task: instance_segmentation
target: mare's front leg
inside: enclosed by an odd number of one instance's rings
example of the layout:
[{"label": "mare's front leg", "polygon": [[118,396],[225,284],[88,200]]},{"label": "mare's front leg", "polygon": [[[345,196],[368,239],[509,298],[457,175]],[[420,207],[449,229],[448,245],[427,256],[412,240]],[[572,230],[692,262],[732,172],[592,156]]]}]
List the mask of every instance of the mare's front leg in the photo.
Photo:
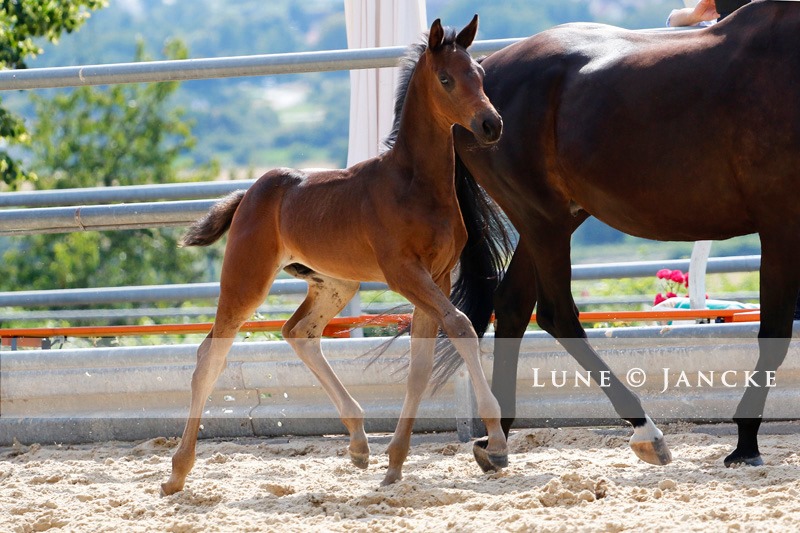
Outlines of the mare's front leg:
[{"label": "mare's front leg", "polygon": [[312,271],[300,273],[290,267],[287,271],[299,278],[305,279],[309,285],[307,296],[303,303],[282,328],[283,335],[300,358],[316,377],[335,406],[343,423],[350,434],[349,452],[352,463],[359,468],[368,468],[369,450],[368,440],[364,428],[364,413],[362,408],[348,392],[334,372],[321,350],[321,336],[326,325],[348,302],[359,291],[359,283],[355,281],[335,279]]},{"label": "mare's front leg", "polygon": [[759,356],[753,378],[758,386],[747,387],[734,416],[738,429],[738,441],[735,450],[723,460],[728,467],[738,464],[757,466],[763,464],[758,445],[758,434],[769,389],[767,385],[767,373],[776,371],[786,357],[792,334],[793,313],[800,283],[800,229],[789,224],[782,224],[780,229],[774,233],[761,233],[762,255],[760,271],[761,303],[761,323],[758,336]]},{"label": "mare's front leg", "polygon": [[609,375],[609,386],[602,388],[618,414],[632,424],[634,432],[629,443],[635,454],[643,461],[657,465],[664,465],[671,462],[672,457],[661,432],[646,414],[637,395],[626,387],[599,356],[587,341],[586,334],[578,318],[578,310],[571,295],[570,231],[560,231],[548,226],[535,233],[537,241],[529,240],[537,275],[537,323],[557,340],[592,377],[599,384],[600,376]]},{"label": "mare's front leg", "polygon": [[[505,435],[500,424],[500,406],[491,391],[480,362],[479,340],[468,318],[451,303],[443,290],[449,291],[449,273],[437,284],[432,278],[429,272],[418,263],[385,264],[384,272],[390,287],[404,296],[415,306],[434,319],[453,343],[465,363],[475,391],[478,413],[487,428],[488,444],[485,448],[479,448],[478,453],[483,455],[486,462],[493,465],[490,469],[507,467],[508,453]],[[487,465],[481,464],[482,469],[487,470]]]},{"label": "mare's front leg", "polygon": [[385,478],[380,485],[388,485],[402,478],[402,467],[408,454],[413,426],[421,399],[429,383],[433,365],[433,357],[438,329],[437,323],[420,309],[415,307],[412,320],[411,339],[411,349],[409,371],[406,394],[397,426],[392,439],[387,449],[389,456],[389,465]]}]

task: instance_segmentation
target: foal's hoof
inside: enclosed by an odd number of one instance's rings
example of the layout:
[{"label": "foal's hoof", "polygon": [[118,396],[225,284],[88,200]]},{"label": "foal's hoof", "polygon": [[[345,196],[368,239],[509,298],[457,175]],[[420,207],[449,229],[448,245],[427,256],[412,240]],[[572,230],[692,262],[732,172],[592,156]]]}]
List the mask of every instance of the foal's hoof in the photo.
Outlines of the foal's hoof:
[{"label": "foal's hoof", "polygon": [[380,485],[383,487],[391,485],[402,479],[402,474],[399,470],[395,470],[389,469],[386,474]]},{"label": "foal's hoof", "polygon": [[764,463],[759,453],[754,454],[756,455],[742,453],[737,449],[724,459],[724,465],[729,468],[740,465],[758,466],[762,466]]},{"label": "foal's hoof", "polygon": [[476,440],[473,446],[473,454],[476,461],[484,473],[492,472],[496,472],[508,466],[508,457],[507,452],[499,454],[488,453],[486,449],[488,445],[488,437],[486,437]]},{"label": "foal's hoof", "polygon": [[169,482],[162,483],[161,486],[160,494],[162,497],[171,495],[183,490],[183,484],[178,484],[168,481]]},{"label": "foal's hoof", "polygon": [[672,460],[672,455],[663,437],[658,437],[651,440],[634,440],[635,436],[631,438],[630,446],[638,458],[650,464],[661,466],[669,464]]},{"label": "foal's hoof", "polygon": [[352,452],[351,450],[350,455],[352,464],[359,468],[363,469],[367,469],[369,464],[369,453]]}]

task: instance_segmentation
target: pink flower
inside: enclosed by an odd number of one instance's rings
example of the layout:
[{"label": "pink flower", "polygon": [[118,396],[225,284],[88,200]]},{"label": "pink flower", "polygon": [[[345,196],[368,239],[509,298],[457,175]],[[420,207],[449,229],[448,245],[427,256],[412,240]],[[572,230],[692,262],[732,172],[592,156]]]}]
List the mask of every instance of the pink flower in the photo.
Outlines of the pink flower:
[{"label": "pink flower", "polygon": [[659,280],[663,280],[659,284],[663,292],[657,294],[654,301],[655,306],[669,298],[679,297],[678,291],[688,291],[689,285],[689,271],[684,274],[681,270],[659,269],[656,275]]}]

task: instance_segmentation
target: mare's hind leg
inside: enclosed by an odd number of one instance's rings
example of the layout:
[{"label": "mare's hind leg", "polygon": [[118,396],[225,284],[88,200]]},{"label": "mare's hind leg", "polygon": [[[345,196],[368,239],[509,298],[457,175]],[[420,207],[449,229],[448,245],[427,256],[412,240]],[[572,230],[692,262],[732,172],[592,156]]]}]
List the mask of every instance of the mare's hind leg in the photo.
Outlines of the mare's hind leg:
[{"label": "mare's hind leg", "polygon": [[433,364],[433,358],[438,330],[437,323],[417,307],[414,311],[411,329],[411,348],[409,372],[405,399],[395,432],[387,450],[389,457],[389,465],[385,478],[380,485],[388,485],[402,478],[402,467],[409,451],[411,434],[420,402],[430,380]]},{"label": "mare's hind leg", "polygon": [[[266,265],[266,268],[250,268],[247,276],[242,276],[229,283],[225,282],[226,270],[223,266],[223,282],[221,288],[220,300],[215,321],[211,331],[197,350],[197,363],[191,380],[191,401],[189,414],[180,443],[172,459],[172,471],[169,480],[161,485],[162,493],[168,496],[183,489],[185,481],[195,462],[196,446],[201,419],[205,404],[214,387],[216,381],[226,365],[226,357],[243,322],[248,319],[263,301],[277,271],[277,266]],[[226,252],[226,260],[231,254]]]},{"label": "mare's hind leg", "polygon": [[449,273],[437,284],[432,278],[430,273],[419,264],[400,263],[383,265],[383,271],[391,288],[404,296],[413,304],[435,320],[454,345],[464,361],[475,390],[478,413],[487,428],[488,438],[488,445],[478,451],[486,462],[478,461],[483,470],[507,467],[507,447],[505,435],[500,424],[500,406],[491,391],[482,368],[480,360],[478,337],[468,318],[452,304],[443,290],[449,291]]},{"label": "mare's hind leg", "polygon": [[[522,240],[514,252],[510,263],[495,293],[494,304],[496,317],[495,322],[494,356],[491,389],[501,408],[501,426],[507,439],[516,415],[517,372],[521,340],[530,322],[531,315],[536,302],[535,280],[536,276],[532,260]],[[485,437],[475,441],[475,446],[485,449],[489,439]],[[480,456],[476,450],[476,460],[481,461]],[[487,470],[488,464],[481,467]]]},{"label": "mare's hind leg", "polygon": [[308,293],[303,303],[282,328],[282,333],[299,357],[317,378],[333,403],[350,435],[349,451],[352,463],[359,468],[368,468],[369,448],[363,420],[364,414],[361,407],[345,388],[330,366],[321,349],[321,336],[324,328],[331,319],[342,310],[359,289],[359,281],[341,280],[322,275],[299,265],[292,265],[285,270],[296,277],[304,279],[309,283]]},{"label": "mare's hind leg", "polygon": [[522,337],[530,323],[531,315],[536,302],[536,293],[534,280],[536,276],[534,267],[525,244],[521,241],[513,255],[506,273],[496,290],[494,303],[496,317],[493,371],[492,376],[492,390],[501,407],[502,416],[501,423],[504,433],[508,436],[510,428],[515,418],[517,374],[520,345]]},{"label": "mare's hind leg", "polygon": [[785,359],[792,333],[793,313],[800,283],[800,228],[786,224],[778,235],[761,235],[762,245],[762,256],[760,272],[761,302],[761,323],[758,337],[759,355],[753,380],[759,385],[747,387],[734,416],[738,429],[738,441],[735,450],[723,460],[727,467],[738,464],[746,464],[756,466],[763,464],[758,447],[757,437],[769,388],[767,384],[767,372],[775,372]]}]

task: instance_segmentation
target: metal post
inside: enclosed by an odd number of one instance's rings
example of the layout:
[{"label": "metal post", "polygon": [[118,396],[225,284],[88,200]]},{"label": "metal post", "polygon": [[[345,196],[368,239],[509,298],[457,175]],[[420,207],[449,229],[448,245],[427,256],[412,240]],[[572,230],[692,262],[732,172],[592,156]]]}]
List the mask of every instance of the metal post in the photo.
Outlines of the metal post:
[{"label": "metal post", "polygon": [[456,424],[458,437],[461,442],[468,442],[473,438],[485,435],[485,428],[477,413],[477,403],[472,382],[466,369],[462,368],[455,375],[453,379],[455,392]]}]

